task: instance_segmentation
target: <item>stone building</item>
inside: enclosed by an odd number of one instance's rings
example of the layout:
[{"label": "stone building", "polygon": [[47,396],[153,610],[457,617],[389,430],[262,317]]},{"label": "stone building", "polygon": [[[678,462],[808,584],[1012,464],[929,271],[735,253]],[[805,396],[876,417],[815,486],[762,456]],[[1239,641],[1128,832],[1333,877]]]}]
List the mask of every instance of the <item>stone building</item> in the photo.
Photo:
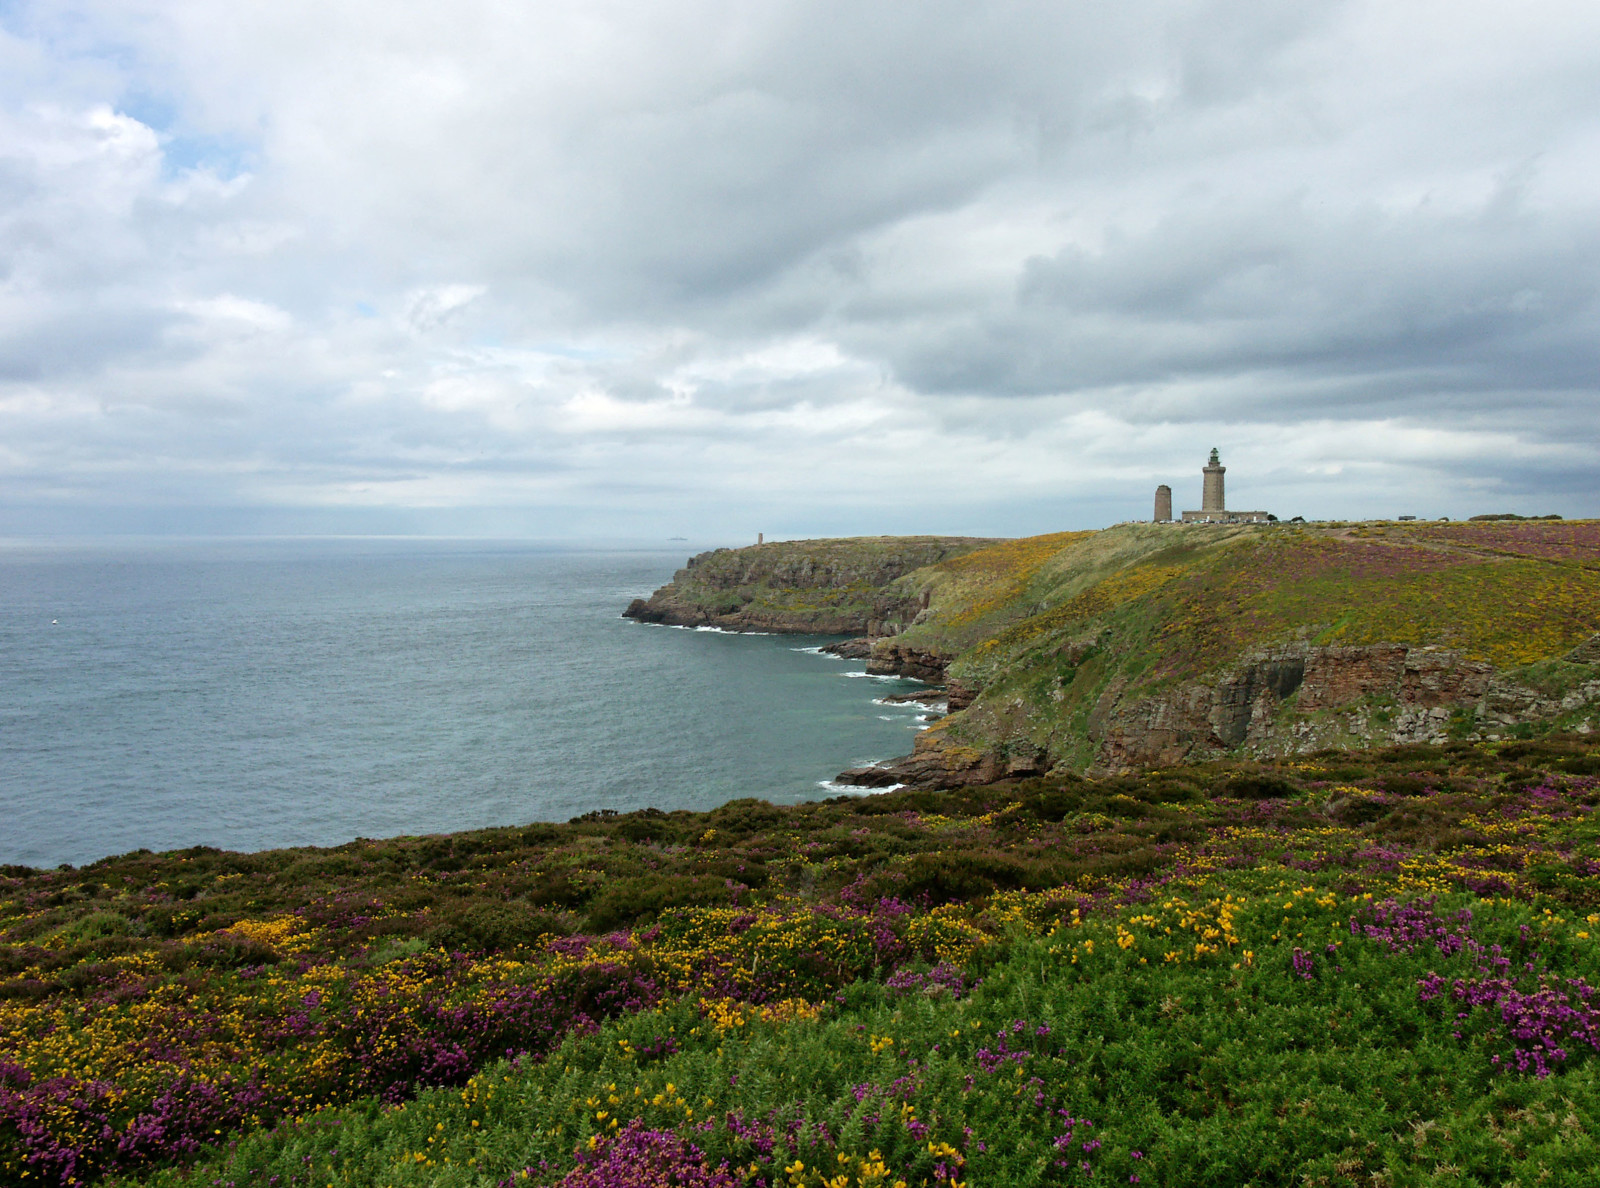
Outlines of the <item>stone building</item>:
[{"label": "stone building", "polygon": [[1160,523],[1169,522],[1173,519],[1172,508],[1172,492],[1170,487],[1166,485],[1161,485],[1156,488],[1154,507],[1154,521]]},{"label": "stone building", "polygon": [[[1270,521],[1273,517],[1263,511],[1228,511],[1225,502],[1224,476],[1226,469],[1220,462],[1219,451],[1214,447],[1210,453],[1209,462],[1202,468],[1203,482],[1201,508],[1197,511],[1183,511],[1182,518],[1183,523],[1241,523]],[[1158,490],[1158,508],[1160,495]],[[1170,502],[1168,509],[1170,517]]]}]

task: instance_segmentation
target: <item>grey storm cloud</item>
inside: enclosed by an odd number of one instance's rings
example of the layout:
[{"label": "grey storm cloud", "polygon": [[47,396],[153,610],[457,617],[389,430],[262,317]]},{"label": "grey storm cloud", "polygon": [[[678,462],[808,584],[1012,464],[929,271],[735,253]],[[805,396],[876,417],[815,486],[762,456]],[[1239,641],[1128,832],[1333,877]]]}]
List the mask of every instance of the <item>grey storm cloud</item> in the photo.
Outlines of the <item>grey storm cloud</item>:
[{"label": "grey storm cloud", "polygon": [[1471,402],[1511,390],[1569,390],[1600,373],[1600,224],[1496,207],[1459,214],[1414,210],[1395,215],[1373,209],[1333,216],[1311,210],[1304,194],[1277,203],[1231,202],[1220,208],[1176,212],[1139,236],[1121,237],[1093,251],[1073,246],[1023,264],[1014,304],[940,328],[935,340],[902,338],[899,371],[919,387],[1033,394],[1159,380],[1172,375],[1200,377],[1271,372],[1297,382],[1359,376],[1374,388],[1345,410],[1369,413],[1375,401],[1416,399],[1422,375]]},{"label": "grey storm cloud", "polygon": [[174,530],[222,524],[362,525],[600,535],[931,528],[1024,532],[1144,513],[1151,487],[1194,470],[1199,441],[1223,446],[1253,501],[1325,516],[1496,509],[1598,513],[1595,418],[1600,268],[1600,14],[1586,4],[1141,2],[1126,5],[806,2],[379,3],[21,0],[0,12],[0,533],[39,524],[107,527],[131,504]]}]

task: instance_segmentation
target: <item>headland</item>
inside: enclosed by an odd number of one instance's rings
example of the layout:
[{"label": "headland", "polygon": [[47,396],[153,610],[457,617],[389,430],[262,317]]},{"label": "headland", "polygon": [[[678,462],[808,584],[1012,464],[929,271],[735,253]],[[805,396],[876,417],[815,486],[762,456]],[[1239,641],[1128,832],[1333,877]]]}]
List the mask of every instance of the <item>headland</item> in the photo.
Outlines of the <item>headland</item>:
[{"label": "headland", "polygon": [[[715,624],[734,630],[859,632],[843,650],[868,658],[869,671],[915,677],[943,688],[949,714],[920,736],[912,756],[841,776],[860,785],[951,787],[1048,772],[1101,774],[1232,756],[1266,758],[1338,748],[1524,737],[1534,732],[1600,728],[1600,521],[1494,520],[1458,522],[1136,524],[997,542],[927,538],[786,542],[702,555],[629,616]],[[859,552],[884,561],[842,566],[835,560]]]}]

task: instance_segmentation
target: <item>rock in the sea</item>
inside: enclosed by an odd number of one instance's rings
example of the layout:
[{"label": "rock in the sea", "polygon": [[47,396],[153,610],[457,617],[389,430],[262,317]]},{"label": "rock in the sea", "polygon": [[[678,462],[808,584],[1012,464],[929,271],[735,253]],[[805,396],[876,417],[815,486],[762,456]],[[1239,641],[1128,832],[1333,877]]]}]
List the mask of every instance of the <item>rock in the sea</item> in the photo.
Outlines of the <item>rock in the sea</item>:
[{"label": "rock in the sea", "polygon": [[867,663],[867,673],[875,675],[897,675],[930,682],[943,682],[951,657],[933,649],[908,645],[897,639],[878,640]]},{"label": "rock in the sea", "polygon": [[886,694],[876,699],[885,704],[919,704],[941,709],[945,707],[948,695],[944,689],[935,687],[894,694]]},{"label": "rock in the sea", "polygon": [[1015,740],[987,750],[949,744],[934,731],[918,735],[912,754],[880,765],[843,772],[836,777],[836,783],[853,786],[882,787],[903,784],[921,788],[946,789],[994,783],[1003,779],[1043,775],[1048,768],[1048,758],[1043,749],[1025,741]]}]

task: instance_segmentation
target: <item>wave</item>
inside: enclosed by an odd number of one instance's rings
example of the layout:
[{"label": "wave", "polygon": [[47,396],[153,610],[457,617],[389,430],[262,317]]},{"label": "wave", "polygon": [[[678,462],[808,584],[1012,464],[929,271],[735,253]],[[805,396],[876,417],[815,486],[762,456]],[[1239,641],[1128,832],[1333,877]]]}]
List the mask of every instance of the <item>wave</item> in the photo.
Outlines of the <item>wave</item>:
[{"label": "wave", "polygon": [[841,784],[831,780],[820,780],[816,785],[836,795],[870,796],[891,792],[907,786],[903,783],[871,788]]},{"label": "wave", "polygon": [[623,614],[620,618],[640,626],[741,636],[767,636],[775,634],[771,632],[749,631],[735,631],[709,625],[692,625],[656,623],[633,619]]},{"label": "wave", "polygon": [[768,636],[776,633],[753,631],[734,631],[710,625],[695,625],[652,623],[635,620],[627,620],[642,626],[679,630],[740,636]]}]

